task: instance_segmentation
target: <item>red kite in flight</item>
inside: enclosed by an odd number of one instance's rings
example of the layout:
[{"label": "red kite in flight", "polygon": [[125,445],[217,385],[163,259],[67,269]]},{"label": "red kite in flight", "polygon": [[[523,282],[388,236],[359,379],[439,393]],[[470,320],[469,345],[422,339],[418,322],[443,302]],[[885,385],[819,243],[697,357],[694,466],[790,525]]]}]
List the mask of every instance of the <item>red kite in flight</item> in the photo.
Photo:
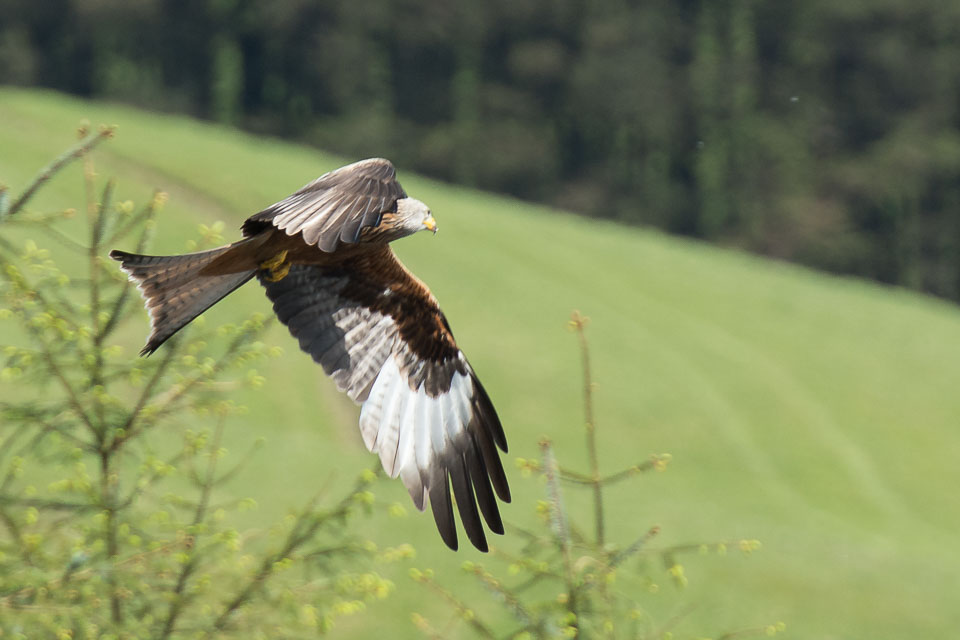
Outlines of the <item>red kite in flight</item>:
[{"label": "red kite in flight", "polygon": [[394,166],[386,159],[368,159],[328,172],[285,199],[248,218],[242,226],[243,239],[218,249],[178,256],[144,256],[113,250],[110,255],[141,289],[153,328],[142,354],[151,353],[194,318],[255,276],[263,285],[277,315],[300,345],[353,400],[362,405],[359,426],[366,447],[379,455],[385,472],[402,480],[418,509],[423,510],[428,497],[441,538],[452,550],[458,547],[450,490],[451,485],[463,526],[474,547],[488,550],[480,512],[492,532],[504,533],[495,494],[508,503],[511,495],[497,448],[507,452],[506,437],[491,401],[456,342],[445,317],[429,288],[402,265],[388,243],[424,229],[436,232],[437,225],[427,205],[407,196],[397,180]]}]

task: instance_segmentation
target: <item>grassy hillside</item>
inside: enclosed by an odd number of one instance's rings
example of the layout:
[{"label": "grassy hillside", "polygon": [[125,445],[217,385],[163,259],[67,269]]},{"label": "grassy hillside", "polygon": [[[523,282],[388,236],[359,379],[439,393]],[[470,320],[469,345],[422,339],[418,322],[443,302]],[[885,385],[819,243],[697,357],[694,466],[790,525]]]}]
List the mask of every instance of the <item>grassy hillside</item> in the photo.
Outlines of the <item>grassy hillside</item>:
[{"label": "grassy hillside", "polygon": [[[624,538],[655,523],[662,526],[661,544],[749,537],[763,541],[763,551],[751,557],[699,557],[686,562],[690,585],[682,601],[698,605],[677,631],[698,636],[751,624],[785,620],[792,638],[853,638],[948,637],[960,622],[955,598],[960,552],[955,542],[960,520],[955,494],[960,453],[960,311],[952,305],[908,292],[822,274],[649,232],[627,229],[421,179],[400,170],[406,191],[430,204],[442,231],[406,239],[395,247],[407,265],[430,285],[502,415],[514,456],[536,457],[536,438],[547,433],[570,464],[583,461],[577,345],[563,326],[574,307],[589,315],[602,458],[611,470],[660,451],[674,454],[669,471],[625,487],[613,497],[612,535]],[[170,193],[153,248],[156,252],[182,252],[196,224],[224,220],[229,227],[347,159],[202,123],[44,93],[0,89],[0,180],[18,191],[43,164],[68,145],[80,119],[119,124],[118,136],[98,152],[99,172],[118,178],[117,196],[143,202],[156,186]],[[269,381],[262,393],[250,399],[251,413],[233,426],[234,445],[265,434],[268,446],[232,490],[258,499],[264,517],[278,514],[334,475],[345,480],[371,461],[355,429],[356,412],[279,326],[268,337],[287,351],[264,371]],[[480,554],[446,552],[426,514],[390,524],[390,541],[413,540],[420,552],[418,566],[434,566],[449,585],[459,578],[454,567]],[[406,585],[383,608],[398,615],[397,637],[419,637],[407,621],[409,611],[438,610],[418,587]],[[49,208],[76,206],[81,197],[78,167],[53,181],[33,206]],[[270,308],[252,284],[206,316],[214,323]],[[542,488],[509,469],[517,496],[505,518],[526,521]],[[141,334],[129,335],[131,358],[148,330],[145,314]],[[408,500],[396,482],[381,491],[389,499]],[[357,625],[356,638],[370,634]]]}]

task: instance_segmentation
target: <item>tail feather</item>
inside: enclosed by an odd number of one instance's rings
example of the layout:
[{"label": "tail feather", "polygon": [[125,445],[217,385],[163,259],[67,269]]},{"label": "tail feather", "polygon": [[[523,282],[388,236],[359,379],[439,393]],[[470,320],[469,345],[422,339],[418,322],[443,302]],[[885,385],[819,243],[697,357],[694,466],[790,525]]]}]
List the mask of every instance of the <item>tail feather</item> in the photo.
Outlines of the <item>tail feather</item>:
[{"label": "tail feather", "polygon": [[201,271],[215,259],[231,249],[233,245],[207,251],[177,256],[152,256],[133,254],[117,250],[111,251],[110,257],[121,262],[121,268],[139,288],[145,300],[145,307],[150,315],[152,331],[141,353],[147,356],[178,331],[214,304],[252,278],[255,270],[219,275],[201,275]]}]

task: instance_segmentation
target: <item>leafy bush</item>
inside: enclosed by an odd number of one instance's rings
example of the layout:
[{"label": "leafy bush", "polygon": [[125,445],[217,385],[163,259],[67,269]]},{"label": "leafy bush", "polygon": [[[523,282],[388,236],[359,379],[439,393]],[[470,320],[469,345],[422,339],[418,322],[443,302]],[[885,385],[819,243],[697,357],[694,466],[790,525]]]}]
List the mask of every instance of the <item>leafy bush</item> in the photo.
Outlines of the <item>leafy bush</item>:
[{"label": "leafy bush", "polygon": [[[575,311],[569,324],[579,338],[583,365],[586,442],[589,470],[583,473],[560,465],[547,438],[540,441],[541,460],[516,460],[525,475],[535,475],[545,481],[546,497],[536,505],[540,531],[509,526],[511,536],[522,541],[517,549],[493,548],[500,569],[490,569],[478,563],[464,563],[463,570],[477,579],[491,595],[497,606],[485,609],[469,604],[436,581],[432,571],[412,570],[411,575],[450,603],[457,616],[479,638],[524,640],[556,638],[634,638],[667,639],[674,637],[674,628],[683,620],[683,614],[665,621],[656,620],[643,604],[646,597],[659,590],[664,576],[682,589],[688,583],[680,557],[691,552],[725,554],[730,547],[749,555],[761,545],[754,539],[654,548],[650,544],[660,530],[654,526],[626,543],[612,540],[607,536],[604,492],[612,485],[652,471],[664,472],[672,456],[659,453],[629,468],[609,474],[601,472],[597,451],[588,343],[585,330],[588,320]],[[583,488],[592,494],[591,512],[583,515],[566,507],[561,485]],[[439,630],[424,617],[414,613],[414,623],[430,638],[460,637],[452,625]],[[786,627],[780,623],[722,634],[718,640],[751,635],[775,635]]]},{"label": "leafy bush", "polygon": [[[4,638],[81,638],[268,637],[329,629],[338,617],[362,611],[367,603],[387,596],[393,585],[375,571],[378,564],[411,555],[409,546],[383,550],[353,533],[351,524],[371,509],[376,471],[367,471],[340,497],[320,495],[272,526],[238,529],[234,513],[255,507],[250,500],[232,498],[225,488],[257,448],[232,461],[221,444],[231,416],[245,409],[234,401],[240,388],[257,388],[263,381],[250,365],[272,353],[258,338],[266,321],[257,315],[236,326],[197,328],[171,342],[152,359],[137,358],[128,340],[117,337],[127,319],[135,315],[139,338],[143,322],[138,293],[105,254],[122,240],[143,252],[155,218],[167,196],[159,192],[138,209],[128,201],[114,203],[113,183],[98,184],[91,154],[95,146],[113,135],[106,127],[95,134],[82,130],[82,140],[38,175],[15,201],[0,187],[0,333],[9,337],[0,354],[0,632]],[[82,162],[87,201],[79,209],[51,213],[25,209],[51,176],[76,159]],[[217,236],[215,227],[202,235]]]}]

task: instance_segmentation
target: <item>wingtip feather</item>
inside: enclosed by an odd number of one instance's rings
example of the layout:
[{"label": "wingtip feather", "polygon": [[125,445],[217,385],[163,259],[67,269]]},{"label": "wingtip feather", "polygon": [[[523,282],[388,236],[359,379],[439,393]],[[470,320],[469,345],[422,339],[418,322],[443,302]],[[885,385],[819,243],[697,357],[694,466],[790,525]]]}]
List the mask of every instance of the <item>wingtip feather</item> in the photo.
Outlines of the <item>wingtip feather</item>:
[{"label": "wingtip feather", "polygon": [[433,467],[433,471],[430,475],[429,498],[436,525],[443,541],[453,551],[458,550],[458,542],[451,500],[449,481],[445,470],[437,463]]}]

